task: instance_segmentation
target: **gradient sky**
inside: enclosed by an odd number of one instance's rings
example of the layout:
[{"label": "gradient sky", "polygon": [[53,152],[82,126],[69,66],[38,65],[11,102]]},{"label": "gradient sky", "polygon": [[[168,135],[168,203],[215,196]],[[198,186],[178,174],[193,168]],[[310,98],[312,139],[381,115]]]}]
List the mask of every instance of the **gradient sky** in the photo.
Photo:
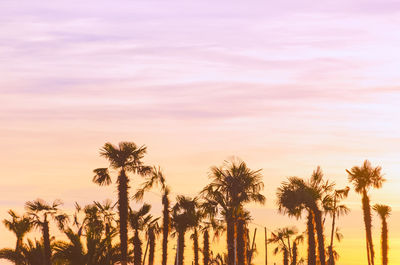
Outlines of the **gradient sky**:
[{"label": "gradient sky", "polygon": [[[390,259],[392,264],[400,263],[400,230],[393,224],[400,222],[400,165],[398,161],[400,146],[400,51],[400,3],[396,1],[343,0],[327,2],[303,1],[197,1],[45,1],[5,1],[0,2],[0,159],[1,163],[0,218],[5,218],[7,209],[12,208],[22,212],[24,203],[39,197],[47,200],[62,199],[67,209],[71,209],[74,201],[85,203],[115,197],[114,187],[101,188],[91,183],[92,169],[107,165],[105,160],[99,157],[98,150],[107,141],[114,143],[125,140],[148,145],[147,163],[161,165],[175,194],[195,195],[206,183],[210,165],[220,165],[226,159],[236,155],[246,161],[251,168],[263,170],[267,200],[266,207],[251,207],[255,223],[273,229],[287,223],[303,228],[303,223],[277,214],[275,208],[275,189],[288,176],[308,177],[318,164],[327,176],[341,187],[348,185],[345,170],[368,159],[375,165],[381,165],[387,181],[381,190],[371,192],[371,201],[390,204],[395,210],[389,222],[391,245]],[[359,196],[353,192],[347,201],[353,212],[339,222],[345,237],[339,248],[342,254],[338,265],[357,265],[365,261],[364,235]],[[14,237],[1,225],[0,230],[0,247],[14,246]],[[379,219],[374,215],[374,231],[377,256],[379,261]],[[263,262],[262,236],[260,232],[257,265]],[[157,204],[159,197],[151,194],[146,199]],[[132,182],[132,187],[141,182],[137,177]],[[280,262],[281,256],[270,259]]]}]

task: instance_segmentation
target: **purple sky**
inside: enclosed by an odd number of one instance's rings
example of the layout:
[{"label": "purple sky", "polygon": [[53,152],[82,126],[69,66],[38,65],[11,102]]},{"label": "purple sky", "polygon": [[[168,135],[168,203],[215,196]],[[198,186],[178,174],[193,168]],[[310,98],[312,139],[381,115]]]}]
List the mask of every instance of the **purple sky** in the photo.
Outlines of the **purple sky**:
[{"label": "purple sky", "polygon": [[[344,169],[360,164],[366,158],[383,166],[388,182],[382,190],[373,192],[373,200],[385,201],[399,211],[400,168],[398,161],[400,146],[400,74],[400,1],[343,1],[328,2],[309,1],[196,1],[84,1],[10,1],[1,1],[0,9],[0,159],[4,176],[0,190],[0,217],[4,219],[6,210],[11,207],[22,211],[23,202],[40,197],[49,200],[61,197],[69,208],[76,199],[83,203],[115,196],[113,188],[101,189],[90,182],[92,169],[106,164],[104,160],[98,157],[98,149],[107,141],[131,140],[149,147],[148,163],[162,165],[176,193],[194,194],[206,183],[208,169],[233,155],[242,157],[252,168],[264,168],[268,209],[274,208],[275,190],[285,176],[296,175],[307,177],[317,165],[321,165],[327,175],[341,186],[348,185]],[[350,238],[362,238],[362,231],[351,234],[357,224],[353,223],[343,227],[348,233],[347,247],[364,247],[363,240],[355,244]],[[262,223],[269,217],[260,209],[254,209],[255,222]],[[355,209],[359,208],[359,196],[352,194],[348,203]],[[343,255],[342,265],[360,264],[349,256]],[[392,235],[400,248],[400,229]],[[268,223],[271,228],[279,226],[281,220]],[[13,239],[2,227],[0,234]],[[193,186],[181,181],[191,177]],[[400,256],[392,256],[393,262],[400,261]]]}]

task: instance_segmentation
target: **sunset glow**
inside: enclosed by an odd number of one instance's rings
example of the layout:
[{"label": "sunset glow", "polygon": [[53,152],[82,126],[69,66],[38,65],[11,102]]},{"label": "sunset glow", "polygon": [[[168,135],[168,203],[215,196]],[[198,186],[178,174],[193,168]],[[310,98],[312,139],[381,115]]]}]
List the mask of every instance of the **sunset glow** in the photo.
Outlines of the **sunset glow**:
[{"label": "sunset glow", "polygon": [[[250,204],[248,208],[253,218],[249,226],[251,233],[257,228],[256,244],[258,252],[253,261],[256,265],[264,264],[264,225],[270,232],[279,227],[294,225],[302,232],[306,226],[306,218],[297,220],[277,212],[276,189],[290,175],[308,179],[317,166],[321,166],[325,177],[336,183],[338,188],[353,187],[345,170],[361,165],[366,158],[375,166],[381,166],[386,181],[381,189],[370,189],[371,205],[378,203],[390,205],[393,210],[389,219],[389,264],[400,264],[400,166],[399,161],[400,139],[400,3],[395,1],[359,0],[326,2],[304,1],[196,1],[8,1],[0,2],[0,144],[1,150],[0,220],[8,218],[7,211],[11,209],[23,214],[25,202],[40,198],[49,201],[62,199],[65,210],[72,214],[75,201],[83,205],[109,198],[116,202],[116,186],[100,187],[92,183],[93,169],[108,166],[107,161],[99,155],[99,149],[107,142],[133,141],[148,148],[144,160],[147,165],[159,165],[166,176],[173,203],[177,194],[195,196],[209,182],[210,166],[219,166],[233,157],[241,158],[252,169],[262,169],[266,202],[263,206]],[[364,223],[362,219],[361,196],[352,189],[345,202],[351,209],[351,213],[338,219],[337,223],[344,237],[342,242],[335,244],[340,255],[338,265],[354,265],[367,264]],[[376,255],[375,264],[380,264],[380,218],[373,212],[373,236]],[[153,205],[152,212],[156,217],[161,215],[160,192],[155,189],[145,195],[145,201]],[[0,224],[0,248],[15,247],[15,236]],[[190,265],[193,256],[192,243],[187,239],[184,261]],[[213,242],[213,249],[224,251],[227,241],[224,236]],[[270,246],[269,264],[282,264],[282,254],[274,255]],[[143,179],[136,176],[131,180],[131,194],[138,188]],[[157,245],[156,264],[161,264],[161,245]],[[331,219],[327,217],[325,236],[328,242]],[[301,256],[307,258],[306,243],[301,246]],[[173,264],[174,252],[169,253],[169,264]],[[177,239],[170,239],[171,250]]]}]

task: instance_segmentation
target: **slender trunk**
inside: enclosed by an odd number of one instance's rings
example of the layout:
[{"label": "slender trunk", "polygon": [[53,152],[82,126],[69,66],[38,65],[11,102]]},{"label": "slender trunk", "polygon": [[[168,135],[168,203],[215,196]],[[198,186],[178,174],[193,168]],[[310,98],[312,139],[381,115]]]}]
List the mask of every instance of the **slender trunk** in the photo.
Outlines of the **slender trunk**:
[{"label": "slender trunk", "polygon": [[142,244],[140,239],[139,236],[138,230],[136,228],[135,233],[133,238],[134,252],[134,265],[142,265]]},{"label": "slender trunk", "polygon": [[44,253],[45,265],[51,265],[51,252],[50,241],[49,228],[49,224],[45,216],[45,219],[42,225],[43,240],[44,248]]},{"label": "slender trunk", "polygon": [[315,207],[314,208],[314,215],[315,223],[317,234],[319,258],[321,265],[325,265],[326,264],[325,251],[324,240],[323,229],[322,220],[321,211]]},{"label": "slender trunk", "polygon": [[197,228],[194,229],[193,239],[193,243],[194,257],[194,265],[199,265],[199,253],[198,236]]},{"label": "slender trunk", "polygon": [[381,247],[382,261],[382,265],[387,265],[388,263],[388,229],[386,219],[383,218],[382,221],[381,241],[382,246]]},{"label": "slender trunk", "polygon": [[292,265],[297,265],[297,243],[295,242],[293,243],[292,254]]},{"label": "slender trunk", "polygon": [[178,265],[183,265],[184,263],[184,247],[185,247],[184,243],[185,229],[181,228],[180,228],[178,232]]},{"label": "slender trunk", "polygon": [[285,265],[289,265],[289,259],[288,250],[285,248],[284,247],[283,254],[283,264]]},{"label": "slender trunk", "polygon": [[209,265],[210,256],[209,243],[209,234],[208,229],[206,229],[203,234],[203,238],[204,242],[203,247],[203,264],[205,265]]},{"label": "slender trunk", "polygon": [[244,218],[239,218],[237,224],[237,253],[238,265],[246,265],[247,263],[247,240],[246,231],[245,220],[242,219]]},{"label": "slender trunk", "polygon": [[107,240],[107,248],[106,246],[107,252],[106,254],[107,258],[107,265],[111,265],[112,253],[112,242],[110,224],[108,223],[106,223],[105,228],[105,233]]},{"label": "slender trunk", "polygon": [[227,240],[228,256],[227,265],[234,265],[236,257],[235,256],[235,248],[234,244],[235,238],[235,225],[234,221],[232,217],[228,217],[227,220]]},{"label": "slender trunk", "polygon": [[122,169],[118,178],[118,202],[119,218],[120,224],[119,222],[120,238],[120,244],[121,258],[120,256],[121,265],[127,265],[128,258],[127,257],[127,229],[128,207],[128,190],[129,186],[128,185],[129,181],[127,177],[124,169]]},{"label": "slender trunk", "polygon": [[287,239],[288,245],[288,250],[289,258],[291,261],[292,257],[292,252],[291,247],[290,238],[288,235]]},{"label": "slender trunk", "polygon": [[368,194],[367,196],[367,192],[364,188],[362,196],[362,204],[364,221],[365,225],[367,242],[368,242],[367,246],[367,250],[369,254],[369,257],[370,265],[374,265],[374,250],[372,236],[372,221],[370,204]]},{"label": "slender trunk", "polygon": [[168,242],[168,238],[170,222],[169,217],[169,202],[168,195],[167,191],[164,191],[164,193],[162,201],[163,207],[164,205],[163,212],[163,230],[162,249],[162,265],[166,265],[167,263]]},{"label": "slender trunk", "polygon": [[146,245],[145,252],[144,252],[142,264],[144,265],[146,261],[147,254],[149,246],[149,244],[150,240],[148,238]]},{"label": "slender trunk", "polygon": [[309,211],[308,216],[307,226],[308,242],[308,265],[316,265],[316,247],[314,230],[314,226],[313,215],[311,211]]},{"label": "slender trunk", "polygon": [[335,229],[336,213],[336,205],[337,203],[336,199],[336,194],[335,192],[334,200],[333,213],[332,222],[331,235],[330,242],[330,246],[328,247],[329,257],[328,261],[329,265],[335,265],[335,262],[333,254],[333,249],[334,233]]},{"label": "slender trunk", "polygon": [[150,246],[149,251],[149,265],[153,265],[154,263],[155,246],[156,242],[155,239],[154,228],[150,228],[149,231],[149,242]]},{"label": "slender trunk", "polygon": [[265,265],[268,265],[268,244],[267,231],[266,227],[264,227],[265,237],[265,243],[264,241],[265,245]]}]

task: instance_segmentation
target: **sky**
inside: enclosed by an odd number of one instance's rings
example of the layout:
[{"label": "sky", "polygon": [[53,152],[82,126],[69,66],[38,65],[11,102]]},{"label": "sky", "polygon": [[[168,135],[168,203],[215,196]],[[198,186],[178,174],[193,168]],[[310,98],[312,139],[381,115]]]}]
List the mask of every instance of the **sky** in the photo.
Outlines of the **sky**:
[{"label": "sky", "polygon": [[[1,169],[0,202],[0,218],[4,219],[9,208],[22,212],[24,202],[40,198],[50,201],[59,198],[64,201],[66,210],[71,210],[75,201],[84,204],[116,197],[115,187],[99,187],[91,182],[93,168],[107,166],[107,162],[98,155],[99,148],[106,142],[132,141],[149,149],[144,161],[150,165],[161,165],[174,194],[195,195],[208,181],[209,168],[233,157],[241,157],[252,169],[262,169],[267,203],[263,206],[250,206],[254,220],[250,228],[258,227],[256,264],[263,264],[262,226],[272,230],[283,225],[295,225],[303,230],[305,220],[293,220],[276,212],[275,190],[288,175],[308,178],[319,164],[327,177],[340,187],[348,186],[346,170],[369,159],[374,166],[381,166],[387,180],[382,189],[371,191],[371,202],[392,205],[393,213],[389,220],[390,246],[390,260],[393,264],[400,263],[400,230],[394,224],[400,221],[400,167],[398,160],[400,145],[400,75],[400,5],[399,1],[343,0],[325,2],[284,0],[278,2],[254,1],[104,1],[14,1],[2,0],[0,4],[0,160]],[[346,202],[352,209],[352,213],[338,221],[345,238],[338,246],[341,256],[338,265],[354,265],[366,262],[364,235],[359,196],[352,191]],[[14,246],[14,236],[1,225],[0,230],[0,247]],[[379,262],[379,218],[374,214],[374,238]],[[160,208],[158,195],[150,193],[145,200],[154,204],[154,212]],[[138,177],[132,177],[132,188],[136,187],[143,181]],[[281,262],[281,257],[269,255],[272,262]],[[187,246],[188,260],[192,249]]]}]

